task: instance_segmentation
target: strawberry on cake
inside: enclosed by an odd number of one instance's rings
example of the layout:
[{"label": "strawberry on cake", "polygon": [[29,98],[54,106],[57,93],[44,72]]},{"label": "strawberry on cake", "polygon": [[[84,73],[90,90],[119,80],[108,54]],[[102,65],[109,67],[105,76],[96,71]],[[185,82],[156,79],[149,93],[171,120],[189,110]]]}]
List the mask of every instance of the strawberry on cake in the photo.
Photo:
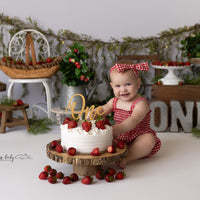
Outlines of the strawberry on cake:
[{"label": "strawberry on cake", "polygon": [[102,152],[107,150],[107,147],[112,145],[112,141],[113,137],[112,132],[112,127],[108,120],[106,118],[102,120],[96,121],[97,120],[89,121],[84,121],[79,119],[78,121],[73,120],[69,118],[65,118],[62,125],[61,126],[61,144],[63,148],[67,150],[72,147],[76,149],[77,153],[82,154],[89,154],[96,148],[100,148],[98,149]]}]

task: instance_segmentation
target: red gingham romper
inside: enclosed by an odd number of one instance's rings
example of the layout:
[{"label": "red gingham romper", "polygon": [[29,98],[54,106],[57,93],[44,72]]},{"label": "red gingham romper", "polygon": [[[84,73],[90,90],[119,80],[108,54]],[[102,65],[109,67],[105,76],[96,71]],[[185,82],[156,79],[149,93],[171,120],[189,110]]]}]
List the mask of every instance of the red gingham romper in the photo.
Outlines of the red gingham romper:
[{"label": "red gingham romper", "polygon": [[[155,145],[150,154],[147,156],[146,157],[153,155],[158,152],[161,146],[161,142],[159,138],[156,136],[156,132],[152,129],[150,127],[150,118],[151,110],[150,110],[141,122],[133,129],[125,133],[120,134],[117,138],[118,139],[122,140],[127,144],[132,143],[136,137],[142,134],[147,133],[151,133],[154,135],[156,144]],[[131,115],[136,104],[137,103],[140,101],[147,101],[146,98],[142,97],[139,98],[134,101],[131,106],[131,110],[129,111],[124,110],[116,108],[116,105],[118,98],[115,97],[113,101],[113,105],[114,119],[117,125],[118,124],[122,122],[128,117]]]}]

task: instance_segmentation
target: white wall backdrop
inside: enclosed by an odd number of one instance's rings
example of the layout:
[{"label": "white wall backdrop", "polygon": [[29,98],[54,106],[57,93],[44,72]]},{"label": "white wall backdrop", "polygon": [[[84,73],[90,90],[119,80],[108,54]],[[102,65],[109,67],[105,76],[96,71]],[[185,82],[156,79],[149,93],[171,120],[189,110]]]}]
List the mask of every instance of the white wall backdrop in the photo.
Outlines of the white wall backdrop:
[{"label": "white wall backdrop", "polygon": [[22,19],[25,19],[29,16],[38,21],[40,25],[46,28],[50,28],[56,32],[60,29],[68,29],[76,33],[84,33],[100,39],[108,40],[111,36],[119,39],[124,36],[140,37],[143,36],[151,36],[169,28],[177,28],[186,25],[188,26],[200,22],[200,14],[199,10],[200,4],[200,0],[139,0],[84,0],[36,0],[32,1],[28,0],[1,0],[0,9],[4,14],[11,16],[16,16]]},{"label": "white wall backdrop", "polygon": [[[59,29],[67,29],[79,34],[81,33],[89,35],[97,39],[101,39],[107,41],[112,37],[120,40],[122,37],[129,36],[136,38],[142,37],[153,36],[169,28],[175,28],[193,25],[200,22],[200,14],[199,10],[200,4],[200,0],[142,0],[138,1],[134,0],[74,0],[76,1],[68,0],[36,0],[32,1],[28,0],[2,0],[0,4],[0,13],[13,17],[17,17],[25,21],[26,17],[30,17],[38,22],[39,25],[45,29],[51,28],[56,34]],[[31,104],[34,102],[44,102],[45,100],[41,90],[39,90],[40,86],[36,86],[29,84],[28,88],[31,93],[23,100]],[[21,86],[17,84],[14,95],[16,98],[20,98],[23,91]],[[8,84],[8,78],[4,73],[0,72],[0,81]],[[8,92],[1,92],[0,97],[6,94]]]}]

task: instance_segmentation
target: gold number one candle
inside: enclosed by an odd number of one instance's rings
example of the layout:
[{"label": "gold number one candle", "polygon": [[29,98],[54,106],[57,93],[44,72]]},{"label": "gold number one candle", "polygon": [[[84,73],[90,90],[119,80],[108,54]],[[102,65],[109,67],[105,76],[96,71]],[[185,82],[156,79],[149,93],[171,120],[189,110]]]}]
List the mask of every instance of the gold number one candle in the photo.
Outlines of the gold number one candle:
[{"label": "gold number one candle", "polygon": [[[105,111],[101,113],[102,109],[101,106],[98,106],[95,110],[95,106],[93,105],[90,107],[86,107],[86,110],[85,107],[85,99],[83,95],[81,94],[76,94],[72,96],[69,101],[69,105],[67,106],[65,110],[67,111],[68,109],[68,107],[71,111],[73,119],[77,119],[76,120],[80,119],[83,114],[85,113],[85,120],[89,114],[89,117],[90,121],[94,120],[96,116],[97,115],[101,115],[105,114]],[[77,111],[75,110],[76,102],[71,103],[71,102],[75,96],[80,96],[82,99],[82,109],[79,111]],[[78,116],[77,117],[74,115],[78,114]]]}]

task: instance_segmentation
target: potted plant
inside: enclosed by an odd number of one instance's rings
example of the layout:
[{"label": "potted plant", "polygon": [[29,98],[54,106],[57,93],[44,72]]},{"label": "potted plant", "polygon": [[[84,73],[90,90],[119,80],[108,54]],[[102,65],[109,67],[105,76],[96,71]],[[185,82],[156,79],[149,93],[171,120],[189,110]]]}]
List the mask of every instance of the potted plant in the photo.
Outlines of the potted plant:
[{"label": "potted plant", "polygon": [[183,55],[184,57],[188,57],[189,58],[191,63],[194,64],[193,70],[192,68],[195,78],[197,73],[198,74],[200,70],[199,66],[200,64],[200,33],[196,34],[192,34],[189,36],[188,36],[183,40],[181,42],[182,45],[181,50],[183,50],[184,54]]},{"label": "potted plant", "polygon": [[200,58],[200,33],[199,33],[195,35],[194,34],[190,34],[192,35],[186,37],[185,39],[181,41],[182,46],[181,49],[182,50],[184,51],[184,56],[190,58]]},{"label": "potted plant", "polygon": [[[85,90],[85,85],[86,85],[92,80],[94,76],[94,72],[88,65],[87,60],[89,59],[89,55],[85,50],[83,46],[78,43],[76,43],[71,46],[70,45],[70,50],[66,52],[63,56],[63,59],[59,64],[60,67],[59,70],[61,73],[61,83],[63,84],[61,100],[61,109],[65,109],[68,104],[70,98],[75,94],[81,94],[86,97]],[[75,97],[74,101],[76,102],[76,109],[80,109],[82,104],[82,100],[80,99],[76,99]]]}]

